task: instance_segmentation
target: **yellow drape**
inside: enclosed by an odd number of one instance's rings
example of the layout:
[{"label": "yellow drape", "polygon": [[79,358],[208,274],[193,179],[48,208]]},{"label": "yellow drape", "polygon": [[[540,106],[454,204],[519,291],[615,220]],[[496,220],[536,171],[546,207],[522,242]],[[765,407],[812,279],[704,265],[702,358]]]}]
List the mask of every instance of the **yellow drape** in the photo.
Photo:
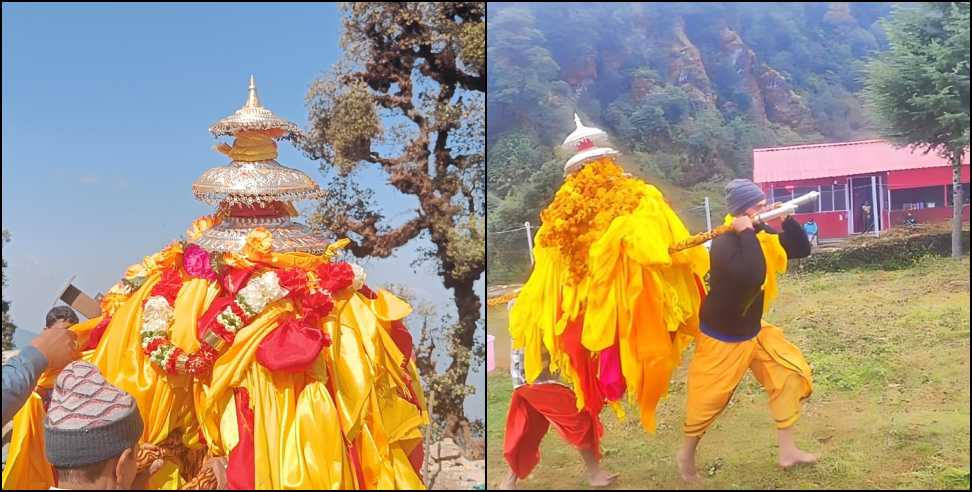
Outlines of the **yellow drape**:
[{"label": "yellow drape", "polygon": [[264,131],[256,131],[245,130],[236,133],[233,145],[221,144],[216,147],[218,151],[228,156],[237,161],[263,161],[275,159],[277,156],[277,146],[268,132]]},{"label": "yellow drape", "polygon": [[[429,422],[415,361],[407,361],[389,336],[390,323],[406,316],[412,308],[387,291],[379,290],[374,301],[356,293],[337,300],[334,310],[320,325],[332,338],[334,343],[323,351],[310,370],[300,373],[271,373],[254,358],[261,341],[277,327],[280,317],[292,314],[294,306],[288,298],[272,304],[238,332],[234,344],[216,361],[208,381],[164,374],[150,364],[140,345],[142,303],[161,276],[156,270],[149,274],[142,286],[118,306],[97,349],[83,353],[83,358],[97,365],[108,381],[133,395],[145,422],[142,441],[160,443],[176,428],[184,429],[185,445],[199,446],[197,429],[201,429],[213,455],[227,455],[239,441],[236,424],[234,389],[240,386],[248,391],[253,415],[256,488],[321,489],[358,487],[345,443],[357,441],[367,484],[391,488],[424,488],[407,457],[421,437],[420,428]],[[44,455],[42,421],[44,414],[40,397],[35,393],[14,419],[15,431],[3,477],[3,488],[48,489],[54,482]],[[219,292],[217,285],[197,278],[185,282],[176,300],[170,340],[188,353],[198,349],[196,323]],[[178,488],[183,483],[172,463],[150,481],[157,488]],[[97,318],[73,326],[82,342],[101,319]],[[296,267],[322,261],[320,257],[286,254]],[[410,379],[420,410],[397,395],[407,393],[405,380]],[[57,374],[50,372],[43,374],[38,386],[51,387]],[[330,377],[336,396],[332,398],[326,385]]]},{"label": "yellow drape", "polygon": [[582,345],[593,353],[604,350],[619,340],[622,372],[631,398],[638,403],[644,428],[653,432],[655,407],[666,391],[671,374],[687,344],[698,331],[698,313],[701,299],[694,276],[703,277],[708,269],[708,253],[702,246],[672,254],[668,252],[668,245],[689,236],[688,231],[654,186],[641,182],[642,198],[634,211],[615,218],[590,248],[588,255],[589,274],[575,284],[569,280],[568,261],[553,247],[536,246],[534,250],[534,270],[519,294],[510,315],[509,327],[514,348],[524,349],[524,364],[527,381],[534,381],[542,370],[542,350],[550,354],[550,368],[573,386],[579,408],[584,408],[586,396],[581,388],[579,377],[559,342],[568,321],[583,315]]},{"label": "yellow drape", "polygon": [[7,457],[7,464],[3,471],[3,489],[47,489],[55,483],[52,469],[46,460],[44,452],[42,420],[45,414],[41,397],[35,392],[29,398],[25,404],[18,412],[12,421],[13,429]]}]

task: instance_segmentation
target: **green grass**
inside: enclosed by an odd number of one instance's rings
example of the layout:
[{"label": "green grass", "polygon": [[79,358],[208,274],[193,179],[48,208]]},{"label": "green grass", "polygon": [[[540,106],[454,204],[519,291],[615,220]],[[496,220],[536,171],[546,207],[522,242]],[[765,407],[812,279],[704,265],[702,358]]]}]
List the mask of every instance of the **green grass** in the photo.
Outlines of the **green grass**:
[{"label": "green grass", "polygon": [[[780,327],[804,353],[814,370],[814,395],[808,400],[796,429],[797,443],[822,457],[816,466],[784,471],[776,467],[776,438],[764,392],[750,374],[744,379],[725,413],[717,420],[699,446],[698,464],[705,489],[841,488],[969,488],[969,387],[970,361],[969,259],[923,258],[909,269],[894,271],[863,270],[785,276],[780,283],[781,294],[767,319]],[[609,409],[601,415],[606,432],[602,443],[605,467],[622,473],[617,488],[675,489],[688,488],[677,477],[673,458],[682,437],[680,429],[685,413],[684,374],[692,353],[690,348],[673,379],[669,398],[659,403],[657,432],[653,437],[643,432],[631,405],[626,421],[619,421]],[[528,489],[588,488],[578,454],[553,432],[543,442],[541,463],[520,487]],[[502,442],[511,386],[508,375],[502,368],[488,378],[487,441],[488,486],[496,486],[508,470],[502,456]],[[490,333],[500,333],[507,321],[491,309],[488,324]]]}]

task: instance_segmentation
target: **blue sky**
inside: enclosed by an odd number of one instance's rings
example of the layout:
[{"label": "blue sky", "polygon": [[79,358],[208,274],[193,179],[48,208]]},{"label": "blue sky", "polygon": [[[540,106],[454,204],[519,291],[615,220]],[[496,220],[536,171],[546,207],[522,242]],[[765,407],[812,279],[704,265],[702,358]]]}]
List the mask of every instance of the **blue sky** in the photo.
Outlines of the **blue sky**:
[{"label": "blue sky", "polygon": [[[278,115],[306,127],[307,113],[303,100],[310,83],[340,57],[341,16],[332,4],[2,4],[2,226],[13,235],[2,254],[9,264],[4,298],[12,302],[12,316],[19,329],[39,331],[58,291],[71,276],[76,275],[75,285],[91,295],[107,290],[129,266],[181,236],[194,218],[213,212],[213,208],[192,198],[190,184],[207,168],[227,164],[227,158],[211,149],[217,142],[207,131],[208,126],[244,104],[249,74],[254,74],[262,103]],[[391,259],[361,261],[369,272],[369,284],[403,283],[447,313],[453,311],[451,296],[429,265],[413,270],[411,264],[423,242],[415,239]],[[418,203],[389,187],[377,170],[365,170],[360,178],[374,190],[387,215],[403,222]],[[323,181],[318,165],[282,141],[278,161]],[[481,384],[479,394],[466,404],[472,416],[481,418],[483,402]]]}]

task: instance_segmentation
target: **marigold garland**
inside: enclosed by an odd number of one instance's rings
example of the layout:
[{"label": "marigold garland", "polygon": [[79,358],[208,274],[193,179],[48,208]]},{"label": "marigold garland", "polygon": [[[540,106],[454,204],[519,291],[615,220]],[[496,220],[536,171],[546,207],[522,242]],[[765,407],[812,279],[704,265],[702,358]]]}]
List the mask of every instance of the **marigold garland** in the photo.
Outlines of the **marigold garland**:
[{"label": "marigold garland", "polygon": [[570,272],[570,281],[576,285],[588,274],[588,252],[591,244],[605,232],[614,218],[633,212],[645,194],[644,184],[639,180],[625,176],[623,169],[610,158],[604,158],[588,164],[566,178],[564,185],[559,189],[550,205],[541,212],[541,219],[544,226],[538,238],[539,245],[546,247],[556,247],[562,256],[568,260]]}]

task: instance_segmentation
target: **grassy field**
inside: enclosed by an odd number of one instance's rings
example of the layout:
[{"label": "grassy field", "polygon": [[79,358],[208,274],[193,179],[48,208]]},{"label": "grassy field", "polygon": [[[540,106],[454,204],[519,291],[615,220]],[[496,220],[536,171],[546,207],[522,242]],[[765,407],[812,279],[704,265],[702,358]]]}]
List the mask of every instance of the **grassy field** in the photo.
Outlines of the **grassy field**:
[{"label": "grassy field", "polygon": [[[814,391],[796,428],[797,445],[821,456],[817,466],[783,471],[777,467],[775,432],[763,390],[752,376],[747,374],[725,413],[717,420],[700,444],[698,463],[703,482],[694,488],[719,489],[832,488],[940,488],[969,489],[970,393],[970,264],[968,255],[960,261],[927,256],[910,269],[895,271],[856,271],[785,276],[781,281],[781,294],[767,319],[781,327],[790,339],[801,348],[814,369]],[[690,348],[672,382],[670,397],[659,404],[658,431],[653,437],[643,432],[630,406],[627,421],[620,422],[609,409],[601,415],[606,430],[602,443],[606,468],[622,473],[616,488],[687,489],[677,476],[674,457],[681,439],[680,427],[685,413],[684,374],[692,353]],[[542,462],[520,486],[526,489],[588,488],[579,456],[552,431],[542,445]],[[502,368],[487,378],[487,485],[495,488],[507,470],[502,454],[502,441],[511,385],[508,375]],[[494,335],[505,329],[505,316],[490,310],[488,331]]]}]

